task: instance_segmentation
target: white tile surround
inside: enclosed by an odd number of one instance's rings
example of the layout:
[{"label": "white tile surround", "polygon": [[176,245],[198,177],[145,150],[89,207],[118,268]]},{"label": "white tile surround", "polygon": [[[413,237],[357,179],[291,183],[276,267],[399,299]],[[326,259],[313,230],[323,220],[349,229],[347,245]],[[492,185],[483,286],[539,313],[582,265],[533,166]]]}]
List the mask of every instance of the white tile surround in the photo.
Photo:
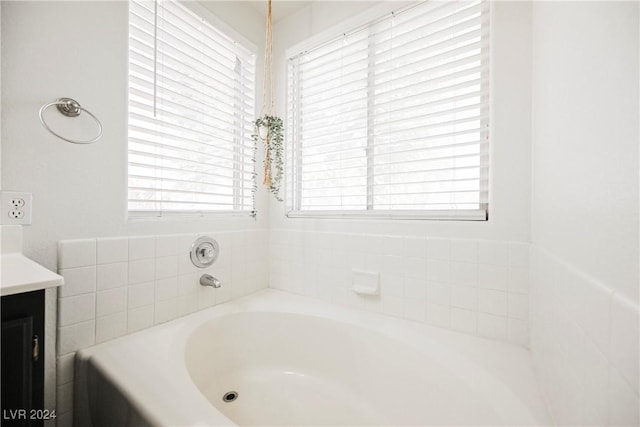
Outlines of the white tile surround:
[{"label": "white tile surround", "polygon": [[[556,425],[638,425],[638,308],[609,289],[551,254],[521,242],[428,238],[408,236],[273,230],[76,240],[59,242],[59,270],[66,282],[59,292],[57,394],[58,426],[71,426],[73,395],[73,357],[76,350],[118,337],[269,286],[277,289],[460,331],[531,347],[537,375]],[[220,241],[221,255],[213,268],[198,270],[189,262],[187,250],[198,235],[210,235]],[[380,272],[381,296],[371,297],[356,296],[350,289],[352,269]],[[197,278],[206,271],[222,279],[224,288],[217,290],[199,287]]]},{"label": "white tile surround", "polygon": [[[268,286],[268,263],[265,254],[268,247],[268,230],[247,230],[243,231],[190,234],[89,239],[60,241],[58,247],[58,271],[66,279],[58,294],[57,357],[57,426],[70,426],[72,422],[73,388],[73,367],[75,351],[159,324],[190,313],[246,295]],[[198,269],[190,262],[189,249],[196,238],[205,235],[214,237],[220,245],[220,256],[211,268]],[[218,289],[199,286],[199,276],[208,272],[221,280],[223,286]]]},{"label": "white tile surround", "polygon": [[639,371],[640,318],[638,306],[608,287],[552,254],[534,245],[532,249],[531,302],[531,349],[538,381],[546,398],[556,425],[638,426],[640,422]]},{"label": "white tile surround", "polygon": [[[529,244],[520,242],[452,239],[435,239],[406,236],[316,232],[272,229],[270,240],[270,287],[324,300],[468,333],[528,346],[528,330]],[[380,273],[380,296],[359,296],[350,291],[352,269]]]}]

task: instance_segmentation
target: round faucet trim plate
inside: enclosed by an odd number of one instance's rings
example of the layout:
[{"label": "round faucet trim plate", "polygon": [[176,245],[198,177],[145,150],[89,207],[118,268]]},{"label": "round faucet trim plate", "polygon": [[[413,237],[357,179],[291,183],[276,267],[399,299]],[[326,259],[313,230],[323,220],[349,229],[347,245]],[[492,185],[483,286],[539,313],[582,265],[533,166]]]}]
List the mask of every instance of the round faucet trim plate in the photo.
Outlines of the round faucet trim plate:
[{"label": "round faucet trim plate", "polygon": [[204,236],[197,239],[192,245],[190,252],[190,257],[192,262],[196,267],[203,268],[210,266],[215,262],[219,255],[219,246],[216,240],[210,237]]}]

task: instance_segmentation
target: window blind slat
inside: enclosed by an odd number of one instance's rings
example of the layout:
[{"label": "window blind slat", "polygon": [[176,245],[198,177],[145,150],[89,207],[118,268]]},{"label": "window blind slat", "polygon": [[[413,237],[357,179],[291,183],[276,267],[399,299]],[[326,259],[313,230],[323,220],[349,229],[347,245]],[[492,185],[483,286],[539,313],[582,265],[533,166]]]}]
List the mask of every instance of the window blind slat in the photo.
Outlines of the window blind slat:
[{"label": "window blind slat", "polygon": [[[227,148],[223,145],[219,146],[214,144],[210,144],[211,138],[209,137],[198,139],[197,138],[191,139],[184,138],[180,136],[169,133],[165,131],[161,136],[164,142],[169,141],[173,141],[188,145],[193,143],[204,146],[210,147],[214,147],[222,151],[237,151],[232,148]],[[134,138],[147,141],[153,143],[160,141],[160,136],[156,130],[139,126],[132,122],[129,122],[129,134]],[[247,144],[240,145],[235,149],[251,149],[251,147],[247,141]]]},{"label": "window blind slat", "polygon": [[[188,159],[151,153],[146,152],[134,149],[129,149],[129,154],[132,159],[132,163],[141,163],[157,167],[158,163],[164,163],[160,168],[167,167],[178,169],[182,166],[187,172],[190,166],[199,165],[210,169],[223,170],[227,170],[238,173],[237,168],[219,164],[215,164]],[[213,176],[216,174],[207,172]],[[205,172],[205,170],[198,170],[201,172]],[[158,160],[164,161],[162,162],[158,162]],[[227,162],[231,164],[235,162]],[[160,172],[158,176],[162,175]],[[249,172],[244,173],[249,174]]]},{"label": "window blind slat", "polygon": [[[172,212],[190,212],[193,210],[188,206],[199,206],[195,211],[198,212],[203,212],[225,210],[236,210],[232,204],[226,200],[231,198],[229,197],[217,202],[210,201],[188,200],[176,200],[170,199],[157,201],[153,201],[134,194],[130,199],[131,202],[137,202],[130,211],[142,211],[146,210],[163,213]],[[181,204],[185,208],[180,208]]]},{"label": "window blind slat", "polygon": [[[406,148],[406,144],[395,151],[392,151],[387,148],[387,152],[384,151],[384,147],[377,146],[373,148],[376,157],[393,155],[398,154],[411,154],[415,155],[425,152],[432,152],[439,149],[442,150],[454,148],[473,147],[478,147],[478,141],[472,141],[440,146],[425,146],[425,145],[414,148]],[[324,161],[328,156],[340,154],[342,159],[356,158],[361,156],[361,151],[365,149],[365,147],[355,147],[353,148],[339,149],[328,152],[325,151],[316,153],[307,151],[305,152],[304,163],[306,165],[316,163],[311,160],[316,158],[321,159],[320,162]]]},{"label": "window blind slat", "polygon": [[[205,125],[193,119],[190,123],[183,122],[182,124],[173,123],[161,116],[163,132],[179,132],[180,135],[189,139],[200,137],[210,140],[214,139],[211,134],[202,130],[194,129],[195,126],[201,128]],[[143,129],[146,124],[150,132],[158,133],[157,122],[159,117],[151,117],[139,114],[132,110],[128,115],[133,126],[136,126]],[[233,134],[232,129],[229,134]]]},{"label": "window blind slat", "polygon": [[[197,40],[203,40],[204,44],[208,46],[212,44],[217,46],[216,52],[220,49],[227,51],[229,56],[233,57],[239,54],[244,54],[246,59],[253,59],[253,55],[248,50],[243,48],[240,44],[225,34],[209,24],[203,19],[187,9],[174,2],[175,3],[169,3],[165,9],[171,16],[166,18],[168,22],[174,23],[182,30],[189,28],[198,35]],[[203,27],[208,31],[202,31]]]},{"label": "window blind slat", "polygon": [[[185,185],[189,185],[194,184],[196,189],[203,188],[216,188],[231,189],[232,192],[235,186],[230,185],[215,183],[207,183],[199,181],[188,180],[176,178],[170,178],[164,177],[164,182],[171,183],[177,186],[185,184]],[[137,175],[132,174],[128,176],[130,180],[135,182],[148,181],[155,183],[155,177],[151,176]]]},{"label": "window blind slat", "polygon": [[[183,144],[177,144],[175,140],[164,138],[161,143],[154,140],[144,139],[137,135],[135,136],[130,136],[130,141],[139,144],[146,145],[157,148],[164,148],[176,150],[191,154],[195,154],[200,157],[233,158],[236,152],[225,148],[220,148],[215,145],[207,144],[194,143],[191,140],[186,146]],[[206,146],[206,150],[201,146]],[[194,147],[194,149],[184,147]],[[252,149],[247,147],[244,149]],[[247,160],[246,164],[250,164]]]},{"label": "window blind slat", "polygon": [[[457,183],[469,182],[470,183],[477,184],[477,177],[466,178],[460,177],[454,177],[456,178],[436,179],[429,181],[425,180],[413,181],[405,181],[397,183],[384,183],[376,182],[376,185],[381,189],[387,186],[405,185],[422,186],[436,186],[442,184],[454,185]],[[321,181],[317,183],[308,183],[307,188],[310,190],[330,190],[342,188],[359,187],[361,184],[353,184],[336,187],[324,185]]]},{"label": "window blind slat", "polygon": [[[203,114],[208,117],[214,114],[218,116],[231,116],[228,111],[224,111],[217,106],[213,104],[214,99],[208,100],[203,97],[201,101],[196,103],[193,99],[188,97],[183,93],[176,92],[166,88],[160,88],[160,94],[155,96],[156,101],[173,106],[177,109],[182,108],[186,108]],[[153,91],[153,83],[141,78],[134,74],[130,74],[129,79],[130,88],[129,89],[130,99],[132,95],[153,105],[154,98]],[[134,67],[131,67],[133,72],[135,72]]]},{"label": "window blind slat", "polygon": [[[439,24],[438,29],[432,24],[426,23],[421,26],[408,28],[408,32],[414,39],[407,43],[397,31],[398,25],[393,26],[389,25],[382,31],[376,32],[373,25],[369,31],[368,40],[361,40],[359,44],[355,43],[347,48],[343,48],[346,39],[341,39],[341,43],[335,43],[334,50],[326,54],[326,57],[322,56],[311,58],[306,58],[300,65],[300,69],[304,71],[317,70],[328,64],[334,63],[337,58],[344,58],[348,61],[353,61],[353,52],[365,51],[374,38],[376,43],[376,56],[382,56],[392,49],[394,49],[394,56],[407,56],[411,52],[403,53],[396,49],[402,44],[404,49],[416,47],[412,52],[421,51],[436,50],[461,40],[449,37],[445,41],[437,38],[462,30],[468,31],[475,27],[467,22],[458,22],[459,19],[466,19],[468,16],[483,12],[479,4],[460,11],[455,14],[447,16]],[[477,21],[472,23],[478,26],[486,21],[488,17],[486,13]],[[424,30],[426,36],[420,37],[415,36]],[[318,72],[312,72],[311,77],[317,76]],[[436,43],[428,44],[435,39]],[[465,34],[458,34],[459,38]],[[389,43],[389,47],[382,47]],[[319,64],[318,59],[323,59]],[[395,49],[392,44],[395,43]]]},{"label": "window blind slat", "polygon": [[[132,100],[130,103],[131,109],[130,117],[135,118],[143,123],[151,123],[152,128],[158,118],[153,116],[153,105],[145,105]],[[199,125],[204,134],[213,137],[226,138],[224,137],[232,138],[235,132],[235,129],[223,128],[215,126],[208,117],[201,117]],[[161,118],[166,121],[166,123],[182,127],[178,124],[183,122],[183,117],[179,112],[175,113],[172,113],[163,108],[158,108],[157,106],[156,111]],[[216,122],[222,122],[217,120]]]},{"label": "window blind slat", "polygon": [[[419,103],[424,99],[428,99],[427,103],[441,101],[441,100],[471,93],[479,93],[476,87],[488,84],[488,79],[481,78],[471,80],[440,87],[427,88],[421,91],[420,84],[413,84],[405,86],[404,89],[414,89],[410,95],[406,95],[401,99],[406,105],[411,101]],[[305,105],[303,98],[298,100],[302,114],[306,110],[310,110],[310,120],[313,120],[319,113],[328,111],[335,112],[337,107],[334,101],[329,100],[317,103],[317,105]],[[393,103],[398,103],[398,98],[389,98],[397,93],[393,90],[389,89],[377,95],[384,98],[375,104],[377,109],[387,107]],[[364,95],[355,99],[344,102],[339,105],[339,108],[350,109],[354,104],[365,103],[368,98]],[[399,108],[403,108],[402,103]]]},{"label": "window blind slat", "polygon": [[[482,48],[485,43],[480,40],[482,36],[487,35],[479,30],[478,31],[470,32],[451,40],[446,40],[440,43],[437,47],[441,47],[454,46],[463,42],[478,40],[459,47],[435,54],[431,53],[430,50],[419,47],[418,50],[410,52],[399,57],[394,56],[387,59],[378,60],[381,55],[376,54],[376,67],[380,69],[375,75],[377,79],[382,80],[384,77],[407,70],[414,70],[414,67],[420,67],[420,71],[424,72],[424,68],[434,67],[432,64],[437,64],[435,67],[446,67],[447,63],[442,62],[448,59],[455,60],[455,57],[459,57]],[[363,68],[358,68],[354,67],[349,70],[342,70],[338,63],[332,74],[328,73],[319,75],[322,79],[315,80],[309,77],[305,74],[305,85],[309,87],[308,92],[309,96],[321,91],[326,86],[336,85],[335,76],[337,73],[343,79],[353,80],[357,81],[359,75],[368,65],[368,60],[361,60],[357,62]],[[392,67],[393,62],[397,62],[407,58],[412,61],[403,63],[403,68]],[[464,61],[464,57],[456,61]]]},{"label": "window blind slat", "polygon": [[132,137],[131,141],[132,143],[130,148],[134,151],[144,152],[155,155],[160,154],[169,157],[186,160],[195,160],[193,159],[203,160],[205,164],[213,166],[220,164],[232,163],[236,166],[249,165],[249,162],[243,162],[235,158],[238,156],[228,156],[227,153],[217,154],[209,154],[204,152],[185,149],[165,144],[159,144],[146,141],[141,141]]},{"label": "window blind slat", "polygon": [[[183,68],[183,71],[164,65],[159,65],[159,69],[155,73],[159,79],[154,83],[158,89],[165,90],[175,93],[181,93],[192,96],[212,96],[222,97],[222,100],[230,103],[235,101],[233,90],[236,86],[233,81],[223,82],[211,76],[198,72],[199,77],[203,77],[204,80],[195,77],[193,72]],[[137,58],[134,54],[130,60],[131,68],[130,75],[139,77],[143,80],[146,78],[153,77],[154,73],[152,66],[145,70],[143,63],[137,62]],[[147,58],[152,65],[153,58]],[[179,66],[184,67],[184,62]],[[216,83],[216,87],[211,85]]]},{"label": "window blind slat", "polygon": [[[425,132],[431,127],[440,126],[448,122],[452,122],[451,117],[459,117],[459,119],[468,119],[472,117],[479,118],[483,112],[481,111],[482,105],[476,104],[426,114],[418,112],[413,114],[408,114],[407,109],[403,109],[403,114],[397,114],[396,111],[390,111],[386,114],[380,114],[373,118],[375,124],[380,128],[389,129],[393,126],[411,125],[418,126]],[[350,126],[345,126],[349,121],[336,118],[332,125],[323,126],[308,126],[304,125],[304,129],[310,140],[314,140],[314,136],[319,136],[325,138],[340,134],[347,130],[351,131],[364,130],[368,129],[367,123],[358,123],[351,120]],[[404,127],[405,131],[409,127]]]},{"label": "window blind slat", "polygon": [[[186,31],[191,33],[197,35],[196,40],[203,40],[211,45],[215,45],[218,52],[222,51],[226,52],[228,57],[242,55],[243,59],[250,60],[254,58],[252,53],[249,50],[237,45],[235,41],[213,27],[196,14],[180,6],[175,7],[171,4],[165,4],[160,10],[158,18],[161,22],[164,22],[179,31]],[[134,22],[140,27],[150,29],[149,33],[153,33],[154,10],[153,1],[147,1],[149,7],[143,6],[139,0],[135,4],[130,6],[130,22]],[[161,16],[163,12],[168,14],[166,17]],[[215,34],[211,34],[211,30],[214,30]],[[204,26],[208,31],[203,31]]]},{"label": "window blind slat", "polygon": [[[479,158],[478,153],[466,154],[458,154],[454,152],[449,155],[440,155],[442,156],[433,155],[425,159],[421,158],[417,158],[415,153],[409,156],[405,155],[408,153],[400,152],[398,153],[391,153],[391,155],[403,155],[401,159],[395,160],[386,159],[380,160],[385,155],[377,155],[378,161],[376,167],[380,168],[394,166],[399,164],[404,167],[411,167],[411,164],[415,163],[438,162],[445,160],[458,160],[462,162],[463,160],[471,158]],[[303,165],[307,170],[312,170],[312,167],[316,165],[330,165],[334,163],[350,163],[358,165],[360,164],[356,160],[362,161],[362,156],[357,156],[353,155],[350,157],[346,157],[334,159],[329,159],[325,157],[321,160],[310,162],[304,162]],[[449,147],[444,147],[439,151],[451,151]]]},{"label": "window blind slat", "polygon": [[[396,172],[378,173],[378,178],[405,175],[404,178],[398,178],[399,180],[410,179],[405,177],[408,176],[414,176],[418,175],[421,177],[431,173],[461,173],[478,171],[481,172],[486,172],[488,168],[481,166],[470,166],[466,167],[456,167],[455,169],[447,168],[440,168],[426,169],[414,171],[402,171]],[[333,177],[319,177],[312,180],[317,182],[336,178]],[[309,177],[315,174],[315,172],[309,172],[303,171],[302,174]],[[339,185],[334,188],[343,188]],[[418,178],[409,178],[412,179],[420,179]]]},{"label": "window blind slat", "polygon": [[394,56],[401,56],[406,55],[411,52],[428,49],[432,51],[436,51],[440,48],[439,44],[443,43],[443,40],[455,40],[455,36],[460,36],[468,32],[479,29],[488,18],[486,15],[481,15],[481,7],[478,5],[460,11],[453,15],[447,16],[438,21],[418,27],[410,28],[403,34],[398,34],[395,30],[396,26],[390,29],[391,36],[389,40],[380,40],[380,44],[385,47],[380,49],[379,54],[383,55],[392,49]]},{"label": "window blind slat", "polygon": [[[431,137],[423,137],[401,138],[396,135],[389,135],[389,140],[385,142],[379,142],[374,149],[382,148],[383,149],[396,146],[402,147],[409,143],[422,142],[427,143],[431,143],[433,146],[455,144],[460,140],[471,141],[475,141],[482,145],[483,141],[479,140],[479,134],[482,129],[469,129],[469,130],[454,132],[443,135],[438,135]],[[335,146],[337,144],[343,144],[350,141],[348,139],[335,142],[297,148],[301,155],[306,155],[309,150],[316,149],[319,147]],[[439,144],[434,143],[433,141],[441,141],[451,139],[454,142],[450,142]],[[395,140],[391,138],[395,136]]]},{"label": "window blind slat", "polygon": [[[474,131],[479,134],[482,130],[480,122],[487,116],[476,116],[476,117],[454,120],[450,122],[450,125],[463,125],[476,124],[476,126],[467,126],[463,129],[457,129],[454,131],[449,131],[433,132],[434,129],[445,127],[448,124],[438,124],[431,126],[425,126],[418,123],[410,127],[405,127],[401,130],[385,129],[385,125],[379,127],[385,130],[378,130],[375,134],[378,140],[377,146],[387,143],[386,138],[390,138],[395,137],[402,142],[408,141],[409,139],[414,140],[426,139],[443,138],[455,133],[459,133],[467,131]],[[306,141],[310,144],[315,142],[320,145],[325,138],[320,137],[314,138],[310,138]],[[360,140],[367,137],[363,135],[358,137],[341,139],[343,143],[349,141]],[[304,150],[305,146],[300,149]],[[347,133],[342,133],[343,136]]]},{"label": "window blind slat", "polygon": [[[206,182],[206,180],[223,179],[228,181],[230,174],[221,174],[208,172],[201,172],[197,170],[186,170],[189,174],[185,174],[185,169],[181,168],[173,168],[169,166],[164,166],[162,169],[162,174],[169,179],[173,176],[183,177],[186,176],[193,176],[198,178],[198,182]],[[129,164],[131,172],[130,176],[138,174],[143,174],[146,169],[150,177],[158,177],[156,166],[153,164],[131,161]],[[240,182],[234,185],[242,185],[249,186],[246,182],[246,177],[239,177],[233,176],[231,180]],[[253,172],[244,172],[247,174],[251,174]]]}]

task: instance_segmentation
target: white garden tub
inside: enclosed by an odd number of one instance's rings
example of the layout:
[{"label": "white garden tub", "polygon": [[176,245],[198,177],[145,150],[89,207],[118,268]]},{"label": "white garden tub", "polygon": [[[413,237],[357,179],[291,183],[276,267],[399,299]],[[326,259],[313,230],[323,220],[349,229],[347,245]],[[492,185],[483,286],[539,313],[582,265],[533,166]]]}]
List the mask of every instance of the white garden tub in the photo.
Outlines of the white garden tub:
[{"label": "white garden tub", "polygon": [[[340,307],[274,290],[267,290],[123,338],[81,351],[77,354],[75,422],[77,426],[254,425],[492,425],[549,425],[535,382],[528,352],[522,348],[388,317]],[[231,392],[238,398],[226,403],[224,396]]]}]

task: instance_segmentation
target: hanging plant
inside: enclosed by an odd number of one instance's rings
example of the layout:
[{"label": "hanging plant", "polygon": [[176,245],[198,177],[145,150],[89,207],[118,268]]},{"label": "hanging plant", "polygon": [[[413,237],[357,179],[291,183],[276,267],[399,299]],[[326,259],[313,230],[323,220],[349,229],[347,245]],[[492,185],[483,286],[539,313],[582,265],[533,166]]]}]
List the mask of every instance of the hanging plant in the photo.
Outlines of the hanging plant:
[{"label": "hanging plant", "polygon": [[[280,189],[284,173],[284,131],[283,120],[274,113],[275,105],[273,95],[274,91],[273,82],[272,27],[272,15],[271,0],[268,0],[266,30],[266,37],[264,61],[263,92],[262,112],[259,118],[254,122],[255,128],[252,137],[254,144],[254,163],[259,141],[263,141],[265,152],[263,183],[278,201],[284,201],[280,195]],[[255,193],[257,189],[257,175],[254,171],[254,207],[255,205]]]},{"label": "hanging plant", "polygon": [[265,115],[254,121],[255,127],[255,133],[251,136],[255,144],[260,140],[264,141],[265,151],[264,170],[263,185],[266,186],[278,201],[282,201],[280,194],[280,189],[284,173],[284,163],[283,159],[284,153],[284,128],[282,119],[276,116]]}]

